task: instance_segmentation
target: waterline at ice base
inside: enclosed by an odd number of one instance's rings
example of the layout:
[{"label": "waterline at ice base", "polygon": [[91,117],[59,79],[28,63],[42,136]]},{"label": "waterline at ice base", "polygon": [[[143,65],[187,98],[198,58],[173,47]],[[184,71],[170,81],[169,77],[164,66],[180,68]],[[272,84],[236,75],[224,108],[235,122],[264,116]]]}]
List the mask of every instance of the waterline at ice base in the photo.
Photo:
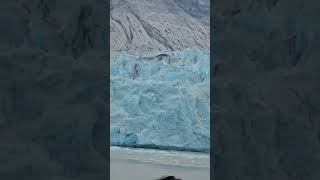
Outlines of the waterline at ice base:
[{"label": "waterline at ice base", "polygon": [[209,153],[201,152],[195,152],[167,150],[163,150],[140,148],[134,148],[111,146],[110,150],[111,164],[110,162],[111,180],[129,180],[133,179],[146,180],[161,180],[159,179],[168,180],[174,180],[178,179],[185,180],[193,180],[197,179],[202,180],[210,180],[210,157]]},{"label": "waterline at ice base", "polygon": [[147,52],[139,54],[131,54],[124,52],[118,54],[111,59],[111,75],[110,91],[111,95],[110,100],[111,104],[110,131],[110,142],[112,146],[137,147],[173,150],[210,152],[210,59],[210,53],[196,48],[190,48],[178,51],[154,52]]}]

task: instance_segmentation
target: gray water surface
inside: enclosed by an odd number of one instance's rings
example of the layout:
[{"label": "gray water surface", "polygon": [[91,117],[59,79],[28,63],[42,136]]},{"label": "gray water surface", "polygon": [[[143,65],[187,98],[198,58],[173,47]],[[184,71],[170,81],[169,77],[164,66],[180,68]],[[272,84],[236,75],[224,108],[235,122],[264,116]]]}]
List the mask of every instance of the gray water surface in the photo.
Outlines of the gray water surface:
[{"label": "gray water surface", "polygon": [[169,175],[173,175],[184,180],[210,180],[210,158],[209,154],[205,153],[186,152],[146,149],[124,148],[114,146],[110,148],[110,166],[111,180],[151,180],[156,179],[162,176]]}]

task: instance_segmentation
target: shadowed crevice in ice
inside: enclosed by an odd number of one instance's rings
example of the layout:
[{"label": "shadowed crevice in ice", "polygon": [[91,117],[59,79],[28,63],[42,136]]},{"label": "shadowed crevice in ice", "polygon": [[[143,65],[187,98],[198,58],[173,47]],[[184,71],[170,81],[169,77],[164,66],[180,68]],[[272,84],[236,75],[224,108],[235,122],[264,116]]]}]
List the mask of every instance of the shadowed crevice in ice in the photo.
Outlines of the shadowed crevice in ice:
[{"label": "shadowed crevice in ice", "polygon": [[209,151],[210,147],[210,132],[209,101],[210,97],[209,86],[209,69],[210,71],[209,53],[196,49],[187,49],[182,51],[146,53],[141,56],[124,53],[119,54],[111,61],[111,127],[110,131],[111,145],[121,146],[179,150],[200,151]]}]

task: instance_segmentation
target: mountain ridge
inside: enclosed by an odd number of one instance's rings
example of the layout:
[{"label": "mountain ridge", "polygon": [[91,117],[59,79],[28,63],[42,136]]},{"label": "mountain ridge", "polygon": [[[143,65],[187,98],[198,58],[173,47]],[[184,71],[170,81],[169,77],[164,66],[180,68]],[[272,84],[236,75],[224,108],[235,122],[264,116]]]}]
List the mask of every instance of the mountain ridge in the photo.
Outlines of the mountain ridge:
[{"label": "mountain ridge", "polygon": [[111,4],[110,24],[111,48],[111,54],[123,51],[127,51],[133,53],[142,53],[148,51],[152,51],[156,50],[160,51],[171,50],[171,51],[180,50],[188,48],[198,47],[202,50],[209,50],[210,38],[209,14],[207,13],[203,16],[196,16],[189,13],[188,4],[182,4],[182,7],[178,5],[178,1],[167,0],[163,1],[147,0],[143,1],[134,0],[130,1],[122,0],[114,0]]}]

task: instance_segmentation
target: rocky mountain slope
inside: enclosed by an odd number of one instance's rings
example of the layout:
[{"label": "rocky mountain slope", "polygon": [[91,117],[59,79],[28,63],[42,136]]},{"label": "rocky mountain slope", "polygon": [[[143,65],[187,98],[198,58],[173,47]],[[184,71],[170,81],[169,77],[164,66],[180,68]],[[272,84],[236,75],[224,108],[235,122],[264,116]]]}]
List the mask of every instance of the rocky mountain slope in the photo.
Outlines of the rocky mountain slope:
[{"label": "rocky mountain slope", "polygon": [[110,31],[111,35],[111,50],[116,52],[121,51],[138,52],[171,50],[171,51],[197,47],[203,50],[209,50],[210,39],[209,14],[209,1],[191,0],[186,1],[174,0],[111,0],[111,7]]}]

